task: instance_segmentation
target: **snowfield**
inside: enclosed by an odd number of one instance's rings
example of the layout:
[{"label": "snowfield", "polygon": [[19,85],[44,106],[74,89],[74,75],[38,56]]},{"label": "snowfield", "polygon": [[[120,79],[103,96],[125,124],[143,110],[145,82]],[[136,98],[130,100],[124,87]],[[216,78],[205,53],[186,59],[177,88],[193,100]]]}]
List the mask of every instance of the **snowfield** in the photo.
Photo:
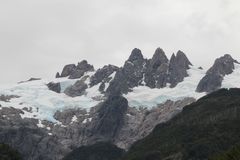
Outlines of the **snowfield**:
[{"label": "snowfield", "polygon": [[[19,84],[9,87],[0,88],[0,95],[17,95],[21,97],[17,98],[10,99],[10,102],[6,102],[0,101],[0,104],[5,107],[13,107],[19,109],[23,109],[24,107],[28,107],[28,110],[32,109],[32,113],[24,110],[24,114],[21,114],[22,118],[35,118],[43,120],[49,120],[47,121],[57,122],[53,116],[58,109],[59,111],[70,108],[82,108],[88,110],[92,107],[96,106],[100,102],[92,99],[95,94],[101,96],[100,92],[95,87],[88,89],[88,94],[83,96],[73,98],[68,96],[63,93],[58,94],[48,89],[46,84],[52,81],[46,80],[36,80],[38,81],[33,81]],[[78,80],[70,80],[66,78],[59,78],[57,79],[51,80],[55,82],[60,82],[64,84],[64,85],[68,84],[68,86],[72,84]]]},{"label": "snowfield", "polygon": [[233,73],[229,75],[227,75],[225,76],[223,81],[222,84],[222,88],[233,88],[235,87],[240,88],[240,64],[236,64],[235,62],[235,68]]},{"label": "snowfield", "polygon": [[152,89],[146,86],[142,86],[134,88],[133,87],[133,92],[131,92],[124,96],[127,100],[128,98],[129,106],[134,107],[146,107],[151,108],[156,106],[169,100],[175,101],[183,99],[187,97],[192,97],[197,99],[205,95],[205,93],[199,93],[195,92],[196,89],[198,84],[201,79],[201,78],[205,76],[205,71],[197,68],[197,67],[192,66],[188,71],[188,73],[189,77],[186,77],[183,82],[179,83],[176,87],[172,88],[168,86],[164,88],[160,89]]},{"label": "snowfield", "polygon": [[[21,114],[22,118],[35,118],[41,120],[46,120],[57,123],[53,116],[58,109],[60,111],[71,108],[79,108],[86,109],[88,112],[92,106],[93,107],[100,103],[101,101],[96,100],[96,96],[100,97],[104,96],[98,90],[100,84],[87,89],[87,94],[82,96],[73,98],[68,96],[63,93],[58,94],[48,89],[49,88],[45,85],[50,82],[60,82],[61,86],[61,93],[69,86],[75,83],[78,79],[73,80],[66,78],[59,78],[50,80],[48,79],[37,80],[19,84],[0,87],[0,95],[14,95],[21,96],[18,98],[13,98],[8,102],[0,101],[0,105],[6,107],[12,107],[23,110],[24,114]],[[132,89],[133,91],[123,96],[129,101],[129,106],[138,108],[143,107],[150,108],[155,107],[159,104],[163,103],[168,100],[176,101],[182,99],[186,97],[192,97],[197,99],[205,95],[207,93],[200,93],[194,92],[198,84],[202,77],[205,75],[206,71],[193,66],[188,71],[189,77],[186,77],[183,82],[179,83],[175,88],[166,87],[161,89],[151,89],[146,86],[140,86]],[[225,88],[240,87],[239,76],[240,78],[240,65],[236,63],[234,72],[232,74],[225,76],[225,77],[221,86]],[[90,71],[87,75],[91,76],[95,73]],[[76,117],[73,117],[72,121],[76,121]],[[114,79],[115,73],[110,76]],[[87,80],[88,84],[90,82],[88,78]],[[109,84],[105,85],[108,86]]]}]

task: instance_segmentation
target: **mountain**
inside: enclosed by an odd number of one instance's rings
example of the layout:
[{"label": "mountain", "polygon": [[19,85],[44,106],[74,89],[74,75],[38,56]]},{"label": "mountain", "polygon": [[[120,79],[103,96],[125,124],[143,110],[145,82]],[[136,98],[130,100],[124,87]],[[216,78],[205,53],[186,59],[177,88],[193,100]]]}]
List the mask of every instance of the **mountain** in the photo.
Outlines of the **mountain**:
[{"label": "mountain", "polygon": [[[31,78],[27,81],[23,81],[15,85],[4,86],[0,88],[0,143],[8,144],[18,150],[25,159],[43,159],[48,160],[61,159],[72,151],[82,146],[93,145],[98,142],[109,142],[123,149],[128,150],[133,143],[149,135],[156,125],[168,121],[180,113],[185,106],[191,104],[201,97],[211,92],[220,88],[227,88],[240,87],[239,81],[240,71],[240,64],[229,55],[226,55],[216,60],[213,66],[207,72],[200,67],[194,66],[183,52],[179,51],[168,58],[162,49],[157,48],[151,59],[144,58],[141,50],[134,48],[122,67],[118,67],[110,64],[98,69],[96,69],[84,59],[76,64],[69,64],[64,66],[62,71],[56,74],[56,78],[50,79]],[[218,79],[211,75],[217,75],[222,77]],[[218,80],[222,81],[218,85],[214,85]]]},{"label": "mountain", "polygon": [[156,160],[162,159],[175,160],[202,160],[207,159],[227,150],[240,143],[240,139],[239,135],[240,129],[239,122],[240,124],[240,89],[222,89],[212,93],[185,107],[182,112],[169,121],[165,123],[160,124],[154,129],[152,133],[145,138],[135,143],[130,149],[124,159],[125,160],[149,160],[147,159]]}]

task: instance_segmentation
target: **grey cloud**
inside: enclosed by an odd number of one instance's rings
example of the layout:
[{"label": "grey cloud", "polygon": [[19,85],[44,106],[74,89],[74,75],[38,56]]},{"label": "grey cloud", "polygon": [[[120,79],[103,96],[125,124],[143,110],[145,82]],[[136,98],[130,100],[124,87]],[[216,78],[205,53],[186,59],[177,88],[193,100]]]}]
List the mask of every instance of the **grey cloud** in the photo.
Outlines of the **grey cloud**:
[{"label": "grey cloud", "polygon": [[63,0],[13,0],[9,1],[0,1],[0,71],[4,76],[0,79],[0,83],[16,82],[33,76],[38,77],[53,77],[56,72],[62,69],[63,65],[70,63],[76,63],[85,58],[97,68],[109,63],[118,65],[122,65],[127,58],[134,47],[140,48],[146,57],[151,57],[154,51],[158,47],[163,48],[169,57],[174,52],[180,49],[186,52],[188,56],[194,64],[206,67],[210,66],[213,62],[215,58],[227,53],[232,54],[235,58],[240,60],[239,47],[238,43],[240,39],[239,31],[240,25],[240,2],[236,0],[204,0],[200,1],[194,0],[103,0],[73,0],[69,1]]}]

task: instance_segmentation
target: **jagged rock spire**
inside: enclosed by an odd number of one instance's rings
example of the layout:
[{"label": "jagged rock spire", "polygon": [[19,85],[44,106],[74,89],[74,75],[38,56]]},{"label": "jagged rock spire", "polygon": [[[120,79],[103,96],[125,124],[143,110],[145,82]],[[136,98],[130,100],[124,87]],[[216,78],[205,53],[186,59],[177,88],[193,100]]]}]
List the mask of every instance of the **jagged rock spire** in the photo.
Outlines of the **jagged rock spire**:
[{"label": "jagged rock spire", "polygon": [[167,56],[166,56],[164,51],[160,48],[157,48],[151,60],[150,59],[150,64],[153,69],[157,69],[160,65],[164,63],[168,63],[169,60],[168,60]]},{"label": "jagged rock spire", "polygon": [[140,49],[136,48],[134,48],[131,53],[130,57],[129,57],[128,61],[133,62],[137,60],[143,60],[144,59],[142,53]]},{"label": "jagged rock spire", "polygon": [[189,65],[193,65],[192,64],[189,60],[185,54],[185,53],[180,50],[179,50],[176,55],[176,60],[179,66],[180,64],[181,66],[186,68],[189,69]]},{"label": "jagged rock spire", "polygon": [[192,65],[190,61],[188,59],[186,55],[182,51],[178,51],[176,55],[174,54],[172,54],[169,65],[169,82],[171,85],[171,87],[175,87],[178,83],[183,81],[184,78],[188,76],[187,70],[191,67],[188,66]]}]

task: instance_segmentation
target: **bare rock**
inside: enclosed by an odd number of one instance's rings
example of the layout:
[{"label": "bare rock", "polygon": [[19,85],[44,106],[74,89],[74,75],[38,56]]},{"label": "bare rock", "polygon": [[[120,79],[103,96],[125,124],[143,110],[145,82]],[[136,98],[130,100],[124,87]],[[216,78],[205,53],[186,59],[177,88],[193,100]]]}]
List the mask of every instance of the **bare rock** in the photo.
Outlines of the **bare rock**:
[{"label": "bare rock", "polygon": [[157,48],[152,58],[152,59],[149,60],[149,64],[147,67],[146,72],[144,76],[144,80],[147,86],[151,88],[162,88],[166,86],[168,74],[168,63],[169,61],[164,52],[161,48]]},{"label": "bare rock", "polygon": [[176,55],[176,56],[173,54],[170,60],[169,67],[169,83],[172,85],[169,87],[175,87],[178,83],[183,81],[185,77],[189,76],[188,75],[187,71],[190,67],[191,63],[186,56],[182,51],[178,51]]},{"label": "bare rock", "polygon": [[0,101],[9,102],[11,99],[15,98],[19,98],[21,96],[13,95],[0,95]]},{"label": "bare rock", "polygon": [[73,97],[80,96],[84,95],[86,90],[88,87],[88,86],[85,82],[85,80],[89,77],[85,76],[87,77],[84,77],[80,80],[79,80],[74,84],[65,89],[64,93],[69,96]]},{"label": "bare rock", "polygon": [[215,61],[212,67],[208,70],[206,74],[200,81],[197,87],[196,91],[199,92],[208,92],[208,93],[216,90],[220,88],[221,88],[222,83],[224,76],[232,73],[234,69],[234,63],[238,63],[237,61],[233,59],[230,55],[226,54],[226,55],[215,60]]},{"label": "bare rock", "polygon": [[60,93],[61,91],[61,87],[60,83],[57,83],[51,82],[47,84],[47,86],[49,89],[50,90],[55,91],[53,92]]},{"label": "bare rock", "polygon": [[92,65],[88,64],[89,63],[85,60],[84,60],[79,63],[78,64],[75,70],[71,73],[69,77],[70,79],[74,79],[81,78],[84,74],[85,73],[90,71],[94,71],[94,67]]},{"label": "bare rock", "polygon": [[61,77],[66,77],[71,75],[76,69],[76,65],[74,64],[71,64],[64,66],[63,70],[61,74]]},{"label": "bare rock", "polygon": [[93,86],[98,84],[102,82],[105,83],[105,82],[109,82],[109,76],[115,72],[118,71],[119,68],[117,66],[111,65],[107,65],[102,68],[97,70],[95,74],[91,77],[90,82],[90,86]]}]

